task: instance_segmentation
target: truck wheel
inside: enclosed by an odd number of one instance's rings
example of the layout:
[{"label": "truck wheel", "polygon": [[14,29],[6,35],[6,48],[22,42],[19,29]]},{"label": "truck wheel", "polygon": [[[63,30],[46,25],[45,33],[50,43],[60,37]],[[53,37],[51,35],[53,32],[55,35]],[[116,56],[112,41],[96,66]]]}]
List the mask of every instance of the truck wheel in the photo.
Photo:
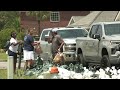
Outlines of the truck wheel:
[{"label": "truck wheel", "polygon": [[84,66],[86,66],[86,63],[83,57],[83,54],[78,54],[78,59],[80,63]]},{"label": "truck wheel", "polygon": [[100,62],[101,65],[101,68],[111,67],[111,66],[108,55],[104,55],[101,60],[101,64]]}]

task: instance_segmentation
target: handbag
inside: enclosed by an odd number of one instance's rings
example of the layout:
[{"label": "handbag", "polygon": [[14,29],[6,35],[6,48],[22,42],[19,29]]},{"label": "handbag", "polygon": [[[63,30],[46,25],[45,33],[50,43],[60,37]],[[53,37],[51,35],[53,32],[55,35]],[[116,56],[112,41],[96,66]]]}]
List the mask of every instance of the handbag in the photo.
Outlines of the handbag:
[{"label": "handbag", "polygon": [[59,52],[58,52],[54,58],[53,61],[56,63],[60,63],[63,59],[63,53]]},{"label": "handbag", "polygon": [[35,48],[35,53],[40,54],[42,53],[42,50],[40,45],[36,45]]}]

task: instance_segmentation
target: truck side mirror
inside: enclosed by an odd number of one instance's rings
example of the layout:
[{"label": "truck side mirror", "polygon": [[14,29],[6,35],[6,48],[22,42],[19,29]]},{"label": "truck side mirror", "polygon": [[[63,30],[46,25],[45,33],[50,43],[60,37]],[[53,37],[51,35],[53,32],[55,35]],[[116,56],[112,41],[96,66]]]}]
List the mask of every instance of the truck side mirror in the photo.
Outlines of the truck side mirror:
[{"label": "truck side mirror", "polygon": [[100,34],[95,34],[94,37],[94,39],[99,39],[100,41]]}]

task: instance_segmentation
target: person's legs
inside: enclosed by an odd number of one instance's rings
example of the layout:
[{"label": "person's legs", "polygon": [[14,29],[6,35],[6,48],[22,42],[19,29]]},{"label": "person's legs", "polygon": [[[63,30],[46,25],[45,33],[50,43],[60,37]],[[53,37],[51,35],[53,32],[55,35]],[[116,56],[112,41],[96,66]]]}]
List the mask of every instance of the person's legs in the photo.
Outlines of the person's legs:
[{"label": "person's legs", "polygon": [[32,51],[27,51],[27,56],[26,65],[30,70],[31,66],[35,65],[34,64],[34,52]]},{"label": "person's legs", "polygon": [[31,64],[31,60],[28,60],[28,66],[27,64],[28,68],[30,68]]},{"label": "person's legs", "polygon": [[24,65],[24,69],[25,71],[28,67],[27,68],[28,64],[28,60],[26,60]]},{"label": "person's legs", "polygon": [[30,69],[33,65],[33,60],[27,60],[27,65],[26,66]]},{"label": "person's legs", "polygon": [[24,50],[24,60],[26,60],[25,65],[25,69],[29,68],[30,70],[31,65],[32,65],[35,63],[33,62],[34,58],[34,53],[35,52],[31,51]]},{"label": "person's legs", "polygon": [[14,73],[15,75],[16,71],[16,67],[17,59],[17,54],[15,52],[15,55],[13,57],[14,60],[13,61]]},{"label": "person's legs", "polygon": [[28,55],[27,57],[28,52],[29,51],[25,50],[23,52],[25,62],[24,66],[24,70],[26,70],[28,67],[27,68],[28,64]]}]

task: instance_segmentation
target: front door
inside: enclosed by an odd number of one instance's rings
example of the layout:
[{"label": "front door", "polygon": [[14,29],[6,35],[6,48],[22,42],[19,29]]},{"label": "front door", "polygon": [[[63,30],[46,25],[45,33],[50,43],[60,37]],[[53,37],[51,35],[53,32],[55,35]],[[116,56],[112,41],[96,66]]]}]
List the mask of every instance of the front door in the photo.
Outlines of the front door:
[{"label": "front door", "polygon": [[87,41],[87,45],[88,51],[86,51],[87,53],[86,58],[87,56],[87,59],[91,62],[98,62],[99,58],[98,56],[99,50],[99,43],[100,41],[99,40],[94,38],[95,33],[96,34],[98,34],[102,35],[102,27],[99,25],[93,25],[89,34],[90,39]]}]

